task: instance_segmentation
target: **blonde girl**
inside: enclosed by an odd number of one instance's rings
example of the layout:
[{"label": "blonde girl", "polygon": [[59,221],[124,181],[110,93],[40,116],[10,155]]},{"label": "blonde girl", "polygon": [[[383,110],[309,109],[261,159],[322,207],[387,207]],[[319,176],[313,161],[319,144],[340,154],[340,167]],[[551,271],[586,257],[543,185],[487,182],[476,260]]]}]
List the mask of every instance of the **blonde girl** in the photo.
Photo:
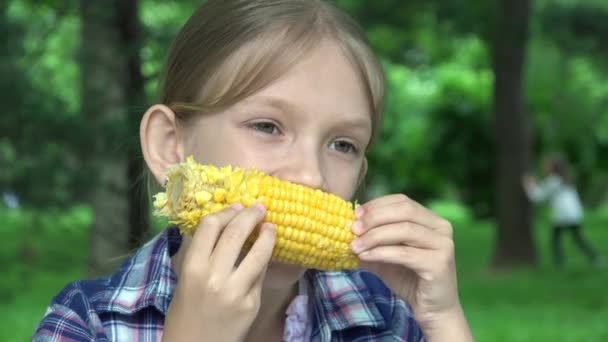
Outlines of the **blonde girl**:
[{"label": "blonde girl", "polygon": [[[451,224],[403,194],[392,194],[364,203],[357,211],[353,231],[359,236],[351,245],[362,261],[362,269],[328,273],[270,261],[275,238],[274,227],[265,223],[257,241],[246,255],[240,252],[246,238],[265,215],[265,209],[260,203],[246,208],[238,204],[203,219],[192,238],[181,235],[176,227],[169,227],[145,245],[108,278],[72,282],[54,298],[33,337],[36,341],[396,341],[469,341],[473,340],[458,297]],[[274,176],[333,193],[350,200],[367,171],[365,152],[378,134],[384,96],[383,72],[358,24],[328,1],[316,0],[209,0],[193,14],[174,40],[166,64],[160,101],[144,113],[139,131],[143,155],[153,176],[162,185],[167,170],[191,155],[202,164],[254,166]]]}]

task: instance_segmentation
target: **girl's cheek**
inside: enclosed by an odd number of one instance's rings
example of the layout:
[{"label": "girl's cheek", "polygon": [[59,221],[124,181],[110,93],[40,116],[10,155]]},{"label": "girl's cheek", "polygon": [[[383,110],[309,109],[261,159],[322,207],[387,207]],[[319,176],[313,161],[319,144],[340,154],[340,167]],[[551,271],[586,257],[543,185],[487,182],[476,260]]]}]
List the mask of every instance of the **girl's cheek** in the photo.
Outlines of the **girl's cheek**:
[{"label": "girl's cheek", "polygon": [[341,163],[331,168],[327,176],[327,181],[329,185],[329,191],[336,194],[344,199],[351,200],[355,194],[358,186],[357,182],[359,173],[357,166],[356,166]]},{"label": "girl's cheek", "polygon": [[253,166],[263,171],[273,170],[279,164],[281,160],[285,160],[285,156],[290,152],[280,143],[272,143],[256,141],[255,139],[234,141],[229,147],[227,145],[222,148],[224,158],[228,157],[233,165],[249,166]]}]

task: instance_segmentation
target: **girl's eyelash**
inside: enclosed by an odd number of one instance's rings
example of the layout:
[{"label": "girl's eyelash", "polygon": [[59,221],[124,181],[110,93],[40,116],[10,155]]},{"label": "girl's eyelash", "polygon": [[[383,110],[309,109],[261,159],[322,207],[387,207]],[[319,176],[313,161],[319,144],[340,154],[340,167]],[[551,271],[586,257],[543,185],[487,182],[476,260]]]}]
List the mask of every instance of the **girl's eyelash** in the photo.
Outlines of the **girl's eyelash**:
[{"label": "girl's eyelash", "polygon": [[[280,133],[280,129],[279,129],[278,125],[273,122],[269,121],[256,121],[258,122],[253,122],[248,124],[247,126],[252,129],[259,132],[272,135],[275,135]],[[276,129],[276,134],[275,132]]]},{"label": "girl's eyelash", "polygon": [[339,152],[347,154],[351,154],[358,155],[360,151],[358,147],[354,144],[348,141],[344,140],[337,140],[331,143],[331,145],[333,145],[337,143],[343,144],[347,144],[346,145],[347,150],[345,152],[343,151],[339,151]]},{"label": "girl's eyelash", "polygon": [[[246,124],[247,126],[257,132],[258,132],[270,135],[276,135],[281,133],[279,125],[271,121],[257,121]],[[335,140],[329,145],[341,144],[342,146],[338,147],[334,147],[337,151],[341,153],[348,154],[359,155],[360,150],[355,144],[350,142],[346,140]]]}]

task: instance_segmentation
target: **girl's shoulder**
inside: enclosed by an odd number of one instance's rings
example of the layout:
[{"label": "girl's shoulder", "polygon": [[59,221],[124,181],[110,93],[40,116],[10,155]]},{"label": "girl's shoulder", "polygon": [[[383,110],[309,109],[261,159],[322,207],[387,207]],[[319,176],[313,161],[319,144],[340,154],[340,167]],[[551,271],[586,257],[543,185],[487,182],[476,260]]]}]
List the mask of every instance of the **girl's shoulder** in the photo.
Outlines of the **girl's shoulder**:
[{"label": "girl's shoulder", "polygon": [[102,279],[96,280],[79,280],[68,283],[60,292],[53,297],[42,318],[36,327],[32,339],[34,341],[41,341],[66,339],[67,340],[105,340],[105,336],[103,330],[96,306],[95,298],[104,293],[106,286],[106,281]]},{"label": "girl's shoulder", "polygon": [[[35,332],[36,340],[51,335],[55,338],[60,337],[72,340],[105,340],[105,326],[126,327],[121,330],[114,329],[110,331],[130,331],[134,333],[151,326],[151,320],[163,321],[160,313],[166,312],[175,282],[175,278],[170,267],[170,257],[168,251],[175,242],[176,231],[170,228],[160,233],[126,259],[117,271],[105,277],[73,281],[67,284],[51,301]],[[141,323],[132,324],[141,318]]]}]

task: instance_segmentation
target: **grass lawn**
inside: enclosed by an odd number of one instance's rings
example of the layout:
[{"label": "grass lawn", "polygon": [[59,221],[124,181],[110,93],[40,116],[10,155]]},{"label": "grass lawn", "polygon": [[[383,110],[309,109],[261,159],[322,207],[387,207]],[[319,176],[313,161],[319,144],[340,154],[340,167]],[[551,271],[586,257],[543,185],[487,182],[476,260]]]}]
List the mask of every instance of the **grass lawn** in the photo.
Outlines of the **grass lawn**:
[{"label": "grass lawn", "polygon": [[[547,236],[538,235],[541,262],[538,268],[517,270],[508,274],[495,274],[488,270],[493,234],[489,227],[475,226],[467,232],[461,230],[457,235],[457,258],[459,266],[459,281],[461,292],[461,299],[477,341],[608,341],[608,296],[606,296],[606,284],[608,284],[608,269],[599,270],[589,266],[570,241],[564,244],[569,263],[563,272],[559,272],[550,265],[549,251],[546,247]],[[608,253],[608,229],[604,229],[600,226],[594,226],[587,229],[587,234],[601,250],[604,254]]]},{"label": "grass lawn", "polygon": [[[569,239],[565,240],[567,267],[560,273],[551,267],[547,245],[548,230],[542,217],[536,225],[535,235],[539,250],[541,261],[536,269],[525,269],[499,274],[490,271],[488,266],[494,241],[493,224],[485,222],[471,222],[456,205],[439,203],[433,208],[452,220],[455,231],[461,300],[477,341],[608,341],[608,268],[598,270],[590,267]],[[92,217],[87,208],[78,207],[68,211],[36,213],[0,209],[0,260],[2,264],[2,281],[0,285],[0,323],[0,341],[29,341],[32,332],[50,300],[68,281],[82,277],[85,273],[88,238],[86,228]],[[587,214],[585,234],[604,255],[608,255],[608,209]]]}]

